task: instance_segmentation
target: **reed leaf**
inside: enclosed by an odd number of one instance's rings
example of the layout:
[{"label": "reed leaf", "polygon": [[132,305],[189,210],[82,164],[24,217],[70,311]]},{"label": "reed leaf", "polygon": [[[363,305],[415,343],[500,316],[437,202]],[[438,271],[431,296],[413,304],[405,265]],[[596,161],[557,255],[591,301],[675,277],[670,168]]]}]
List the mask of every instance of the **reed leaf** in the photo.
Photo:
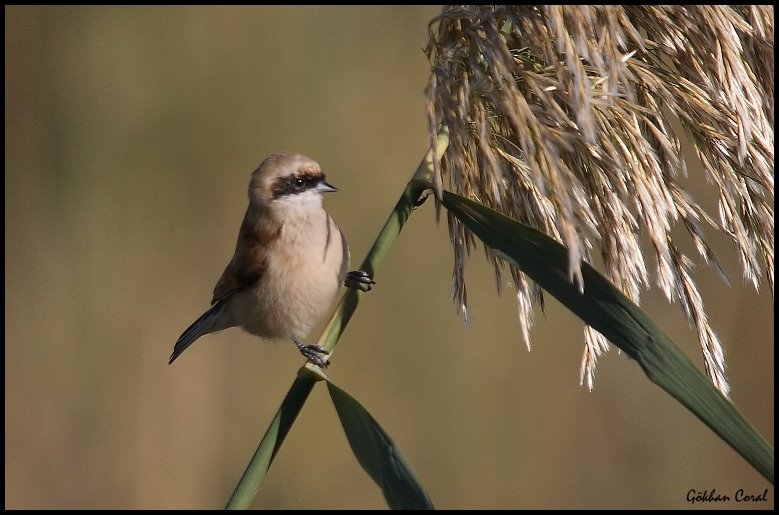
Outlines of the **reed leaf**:
[{"label": "reed leaf", "polygon": [[562,245],[540,231],[517,222],[483,205],[444,190],[441,198],[445,208],[464,224],[485,244],[551,294],[585,322],[610,340],[638,363],[650,380],[667,392],[692,412],[773,484],[774,478],[774,451],[732,404],[712,384],[674,343],[643,311],[608,280],[587,263],[581,266],[582,288],[571,281],[568,273],[569,251]]},{"label": "reed leaf", "polygon": [[339,387],[328,381],[327,387],[350,445],[356,457],[363,468],[380,488],[388,504],[391,509],[434,509],[432,502],[400,450],[386,432],[359,402]]}]

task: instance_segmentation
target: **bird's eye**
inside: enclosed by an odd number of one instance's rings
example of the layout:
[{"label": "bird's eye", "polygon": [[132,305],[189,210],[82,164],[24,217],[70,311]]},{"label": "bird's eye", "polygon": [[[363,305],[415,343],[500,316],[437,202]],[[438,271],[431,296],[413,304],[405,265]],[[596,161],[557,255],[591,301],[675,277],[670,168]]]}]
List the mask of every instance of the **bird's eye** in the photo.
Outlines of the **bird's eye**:
[{"label": "bird's eye", "polygon": [[291,181],[292,185],[296,190],[300,190],[304,189],[306,185],[306,180],[302,177],[293,177]]}]

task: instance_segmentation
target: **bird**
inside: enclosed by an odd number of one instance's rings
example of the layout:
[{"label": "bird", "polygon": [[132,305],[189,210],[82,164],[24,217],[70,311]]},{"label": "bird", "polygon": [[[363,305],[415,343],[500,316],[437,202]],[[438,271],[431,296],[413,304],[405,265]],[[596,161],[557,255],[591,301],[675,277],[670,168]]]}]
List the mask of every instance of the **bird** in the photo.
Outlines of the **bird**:
[{"label": "bird", "polygon": [[234,254],[214,288],[211,307],[184,331],[176,342],[169,360],[170,365],[201,336],[233,327],[239,327],[251,334],[267,340],[290,338],[309,361],[323,368],[329,365],[328,352],[320,346],[305,344],[303,339],[331,307],[342,285],[368,292],[375,283],[369,274],[360,270],[347,273],[350,262],[350,251],[346,240],[338,225],[322,206],[322,194],[340,191],[327,182],[319,164],[309,157],[298,153],[281,152],[266,157],[251,175],[248,190],[249,203],[239,231]]}]

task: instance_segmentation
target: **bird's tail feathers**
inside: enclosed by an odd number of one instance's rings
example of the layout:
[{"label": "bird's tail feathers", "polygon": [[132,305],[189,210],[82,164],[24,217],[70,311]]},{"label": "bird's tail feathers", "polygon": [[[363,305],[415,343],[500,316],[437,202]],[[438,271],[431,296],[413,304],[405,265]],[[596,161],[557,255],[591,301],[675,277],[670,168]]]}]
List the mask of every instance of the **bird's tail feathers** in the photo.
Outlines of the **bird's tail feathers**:
[{"label": "bird's tail feathers", "polygon": [[200,337],[226,328],[230,326],[223,313],[225,302],[217,302],[184,331],[175,344],[173,352],[170,357],[169,364],[170,364],[193,343]]}]

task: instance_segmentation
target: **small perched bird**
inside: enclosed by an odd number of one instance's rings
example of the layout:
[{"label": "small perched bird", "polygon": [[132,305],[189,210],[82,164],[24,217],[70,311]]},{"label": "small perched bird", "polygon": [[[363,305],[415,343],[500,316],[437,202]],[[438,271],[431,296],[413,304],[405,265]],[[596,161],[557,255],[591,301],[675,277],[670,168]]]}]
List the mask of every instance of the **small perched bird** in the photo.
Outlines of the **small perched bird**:
[{"label": "small perched bird", "polygon": [[200,336],[232,327],[241,327],[249,333],[266,339],[291,338],[306,358],[322,367],[328,366],[327,351],[316,345],[305,345],[302,340],[332,305],[342,284],[368,291],[374,283],[367,273],[360,271],[347,273],[350,257],[348,245],[340,229],[322,206],[322,193],[339,191],[327,182],[319,164],[302,154],[280,153],[267,157],[252,174],[248,190],[249,204],[240,229],[234,255],[214,288],[212,306],[180,336],[170,357],[169,365]]}]

